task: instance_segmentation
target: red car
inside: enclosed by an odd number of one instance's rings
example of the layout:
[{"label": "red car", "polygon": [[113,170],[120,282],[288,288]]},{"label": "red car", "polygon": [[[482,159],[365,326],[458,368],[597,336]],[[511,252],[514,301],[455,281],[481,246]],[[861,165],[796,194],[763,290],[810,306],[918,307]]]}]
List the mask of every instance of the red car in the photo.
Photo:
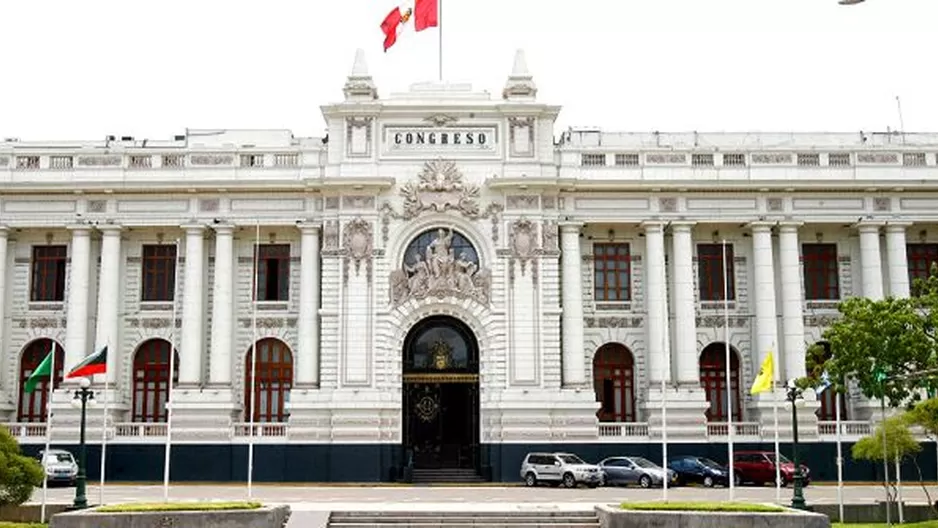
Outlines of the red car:
[{"label": "red car", "polygon": [[[765,483],[774,484],[776,477],[775,455],[774,451],[739,451],[734,454],[734,481],[737,486],[748,481],[759,486]],[[784,456],[780,454],[781,465],[780,467],[781,485],[786,486],[794,481],[795,468],[794,464]],[[808,485],[810,481],[810,470],[806,465],[800,465],[803,479],[803,485]]]}]

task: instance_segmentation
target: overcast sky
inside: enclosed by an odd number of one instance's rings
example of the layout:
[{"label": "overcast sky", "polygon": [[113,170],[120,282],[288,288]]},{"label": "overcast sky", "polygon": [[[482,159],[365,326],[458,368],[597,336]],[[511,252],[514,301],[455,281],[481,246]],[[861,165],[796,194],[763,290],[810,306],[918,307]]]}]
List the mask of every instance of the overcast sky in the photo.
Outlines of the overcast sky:
[{"label": "overcast sky", "polygon": [[[543,101],[564,106],[556,131],[572,126],[600,126],[607,130],[658,131],[772,130],[823,131],[883,130],[900,126],[895,96],[901,96],[905,130],[938,130],[938,0],[869,0],[864,4],[844,7],[830,0],[443,0],[444,77],[499,96],[517,47],[525,49]],[[381,95],[406,90],[410,83],[437,79],[437,30],[407,35],[385,55],[379,25],[396,0],[3,0],[0,40],[0,137],[39,139],[100,139],[109,134],[165,138],[189,128],[287,128],[302,136],[321,136],[324,128],[319,105],[338,100],[356,48],[363,48]]]}]

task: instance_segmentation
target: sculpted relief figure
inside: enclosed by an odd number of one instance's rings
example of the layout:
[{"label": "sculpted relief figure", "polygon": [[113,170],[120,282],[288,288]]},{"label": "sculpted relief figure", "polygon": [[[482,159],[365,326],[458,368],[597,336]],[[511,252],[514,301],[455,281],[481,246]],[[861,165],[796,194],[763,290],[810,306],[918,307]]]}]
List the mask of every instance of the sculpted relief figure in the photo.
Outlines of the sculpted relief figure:
[{"label": "sculpted relief figure", "polygon": [[485,304],[489,303],[490,283],[490,275],[488,270],[482,269],[473,261],[468,251],[462,251],[457,259],[453,245],[454,233],[452,227],[448,229],[439,228],[435,237],[427,246],[423,256],[417,251],[408,257],[412,260],[404,262],[401,269],[393,271],[390,276],[391,302],[396,306],[410,299],[422,299],[429,296],[443,297],[450,295],[461,297],[469,297]]}]

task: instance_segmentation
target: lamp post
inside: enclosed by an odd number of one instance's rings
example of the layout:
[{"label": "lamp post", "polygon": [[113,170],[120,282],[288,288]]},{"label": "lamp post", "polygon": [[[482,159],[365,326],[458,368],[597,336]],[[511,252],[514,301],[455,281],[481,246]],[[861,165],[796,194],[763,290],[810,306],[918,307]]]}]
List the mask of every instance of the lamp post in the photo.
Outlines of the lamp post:
[{"label": "lamp post", "polygon": [[[794,466],[793,493],[791,504],[792,509],[807,510],[807,507],[803,493],[803,476],[801,468],[799,452],[798,425],[796,402],[802,395],[802,389],[797,387],[794,380],[789,380],[787,386],[786,399],[790,402],[792,411],[793,445],[793,462]],[[777,459],[776,464],[781,463]]]},{"label": "lamp post", "polygon": [[72,403],[73,407],[81,408],[80,421],[80,431],[78,465],[78,473],[76,479],[76,491],[72,509],[83,509],[88,507],[86,492],[86,410],[89,403],[94,403],[94,392],[89,388],[91,384],[89,379],[84,377],[80,379],[80,388],[75,391]]}]

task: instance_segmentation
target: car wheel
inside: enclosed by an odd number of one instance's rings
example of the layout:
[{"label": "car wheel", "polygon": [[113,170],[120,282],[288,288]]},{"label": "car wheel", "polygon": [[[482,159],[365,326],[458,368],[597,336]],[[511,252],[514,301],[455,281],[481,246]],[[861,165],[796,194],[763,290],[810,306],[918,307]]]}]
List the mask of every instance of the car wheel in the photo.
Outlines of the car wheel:
[{"label": "car wheel", "polygon": [[527,487],[535,487],[537,484],[537,479],[534,473],[532,472],[528,472],[525,477],[525,483]]},{"label": "car wheel", "polygon": [[713,487],[714,483],[713,478],[710,476],[706,476],[703,480],[703,485],[708,488]]},{"label": "car wheel", "polygon": [[650,488],[652,484],[651,478],[646,475],[644,475],[640,478],[639,483],[642,488]]},{"label": "car wheel", "polygon": [[577,483],[573,474],[571,473],[565,473],[563,477],[563,485],[567,488],[575,488]]},{"label": "car wheel", "polygon": [[742,484],[742,480],[740,474],[738,473],[734,473],[734,478],[733,476],[735,486],[739,486]]}]

